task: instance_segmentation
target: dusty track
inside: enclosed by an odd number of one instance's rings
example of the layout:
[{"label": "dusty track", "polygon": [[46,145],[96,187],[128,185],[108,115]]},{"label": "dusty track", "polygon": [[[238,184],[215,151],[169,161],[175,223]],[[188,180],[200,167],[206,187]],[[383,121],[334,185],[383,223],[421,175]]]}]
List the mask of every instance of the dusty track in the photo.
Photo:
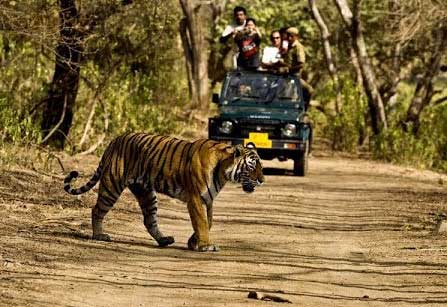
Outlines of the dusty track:
[{"label": "dusty track", "polygon": [[[90,206],[95,202],[95,192],[78,198],[64,194],[61,188],[61,179],[31,171],[9,170],[0,172],[0,306],[273,306],[279,303],[248,300],[248,291],[255,290],[275,294],[289,299],[297,306],[447,306],[447,237],[433,235],[437,215],[447,211],[447,186],[439,184],[439,174],[357,160],[315,157],[311,160],[309,177],[297,178],[278,168],[292,168],[290,163],[268,163],[267,182],[253,194],[247,195],[237,186],[227,185],[215,203],[215,225],[212,230],[212,237],[222,250],[218,253],[196,253],[186,250],[186,242],[192,231],[185,206],[179,202],[162,197],[159,213],[161,227],[166,234],[175,235],[176,243],[171,247],[163,249],[157,247],[145,231],[137,204],[128,192],[106,218],[105,230],[112,235],[113,243],[90,241]],[[67,166],[84,170],[85,180],[95,168],[96,158],[90,157],[84,161],[67,160]]]}]

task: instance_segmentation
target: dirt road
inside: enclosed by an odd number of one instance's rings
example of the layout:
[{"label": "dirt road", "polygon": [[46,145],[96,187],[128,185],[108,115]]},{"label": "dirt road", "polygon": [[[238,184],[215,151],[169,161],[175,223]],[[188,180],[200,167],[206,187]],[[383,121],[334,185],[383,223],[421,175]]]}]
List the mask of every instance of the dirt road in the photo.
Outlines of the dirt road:
[{"label": "dirt road", "polygon": [[[12,169],[0,171],[0,306],[276,306],[281,303],[252,300],[247,298],[248,291],[254,290],[277,295],[291,300],[295,306],[447,306],[447,236],[433,235],[437,218],[447,211],[447,179],[438,174],[359,160],[317,156],[311,159],[309,177],[296,178],[282,169],[291,167],[290,163],[266,163],[267,182],[253,194],[247,195],[237,186],[227,185],[215,203],[215,220],[211,237],[221,248],[220,253],[197,253],[186,250],[186,242],[192,231],[185,205],[162,196],[159,212],[161,229],[167,234],[176,236],[176,243],[169,248],[159,249],[145,231],[139,209],[132,196],[127,192],[107,217],[105,225],[114,242],[96,242],[90,240],[90,208],[96,199],[94,191],[77,198],[63,193],[61,177],[26,170]],[[84,176],[78,182],[85,181],[95,168],[97,159],[90,156],[82,160],[68,159],[64,162],[67,168],[82,169]]]}]

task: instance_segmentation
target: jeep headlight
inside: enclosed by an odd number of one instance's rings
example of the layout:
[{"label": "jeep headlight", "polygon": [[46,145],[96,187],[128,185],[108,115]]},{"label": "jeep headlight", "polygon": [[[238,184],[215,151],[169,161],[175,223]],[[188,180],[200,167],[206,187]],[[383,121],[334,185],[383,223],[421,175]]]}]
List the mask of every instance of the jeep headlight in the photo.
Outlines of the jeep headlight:
[{"label": "jeep headlight", "polygon": [[297,129],[295,124],[289,124],[291,123],[287,124],[286,124],[284,128],[281,129],[282,135],[287,137],[291,137],[296,136]]},{"label": "jeep headlight", "polygon": [[223,133],[224,134],[231,134],[231,133],[233,130],[233,123],[230,121],[223,121],[220,127],[219,128],[219,132]]}]

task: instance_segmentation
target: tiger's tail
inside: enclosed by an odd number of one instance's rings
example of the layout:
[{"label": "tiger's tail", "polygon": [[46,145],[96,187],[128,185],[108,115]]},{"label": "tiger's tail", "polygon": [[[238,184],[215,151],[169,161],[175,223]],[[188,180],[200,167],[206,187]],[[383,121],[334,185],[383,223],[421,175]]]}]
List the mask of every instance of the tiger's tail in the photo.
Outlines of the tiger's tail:
[{"label": "tiger's tail", "polygon": [[64,190],[68,193],[74,195],[79,195],[84,193],[88,191],[94,187],[101,177],[102,173],[102,171],[101,167],[98,167],[94,174],[88,182],[84,185],[77,189],[71,188],[70,183],[73,179],[77,178],[79,174],[75,171],[70,172],[70,174],[65,177],[64,182]]}]

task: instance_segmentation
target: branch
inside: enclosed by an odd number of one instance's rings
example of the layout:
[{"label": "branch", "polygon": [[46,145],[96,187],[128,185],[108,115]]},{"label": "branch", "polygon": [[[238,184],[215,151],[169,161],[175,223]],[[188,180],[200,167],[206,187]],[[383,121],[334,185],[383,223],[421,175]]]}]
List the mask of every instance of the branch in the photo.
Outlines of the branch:
[{"label": "branch", "polygon": [[86,150],[77,154],[78,155],[86,155],[91,153],[95,151],[98,146],[104,141],[109,125],[109,116],[108,111],[106,105],[101,101],[103,100],[98,99],[104,109],[104,131],[101,135],[96,143],[91,146]]},{"label": "branch", "polygon": [[352,13],[346,1],[347,0],[334,0],[339,11],[347,27],[350,28],[352,25],[353,14]]},{"label": "branch", "polygon": [[96,93],[92,99],[93,101],[91,108],[86,124],[84,128],[83,134],[80,141],[79,142],[78,146],[81,147],[82,147],[83,143],[86,141],[88,133],[91,128],[92,123],[96,108],[96,107],[98,100],[94,98],[96,98]]},{"label": "branch", "polygon": [[85,23],[81,26],[87,31],[92,31],[99,23],[103,23],[110,17],[116,13],[124,6],[132,4],[134,2],[131,0],[122,0],[120,5],[116,2],[109,3],[107,6],[101,5],[94,7],[94,9],[86,14],[87,18],[85,19]]},{"label": "branch", "polygon": [[447,96],[443,96],[445,97],[442,97],[438,99],[433,102],[433,106],[434,104],[435,106],[441,104],[446,101],[447,101]]},{"label": "branch", "polygon": [[[43,145],[37,144],[29,144],[32,146],[38,149],[39,150],[47,152],[48,156],[56,159],[62,171],[62,173],[66,173],[66,171],[63,164],[61,160],[57,155],[52,152],[50,148],[42,146]],[[37,172],[45,175],[48,176],[60,179],[62,177],[52,174],[47,174],[35,168],[33,164],[33,170]],[[63,176],[62,179],[64,178]]]},{"label": "branch", "polygon": [[188,25],[188,21],[187,17],[185,17],[181,19],[180,24],[180,30],[181,38],[187,62],[192,63],[193,61],[193,55],[190,37],[189,38]]},{"label": "branch", "polygon": [[32,107],[30,111],[28,111],[28,116],[32,115],[37,109],[38,108],[44,103],[46,103],[50,98],[51,97],[47,97],[43,99],[37,103]]},{"label": "branch", "polygon": [[[92,106],[89,114],[87,122],[85,126],[83,134],[80,141],[78,145],[81,148],[84,142],[86,141],[88,133],[91,128],[92,123],[96,108],[99,99],[100,91],[106,86],[107,82],[112,74],[110,69],[108,73],[106,73],[106,76],[104,80],[96,87],[95,92],[93,96],[90,101],[94,100],[93,101]],[[115,67],[115,65],[111,65],[111,69]],[[91,82],[87,79],[84,80],[89,82]],[[117,61],[118,64],[122,61]]]},{"label": "branch", "polygon": [[65,115],[67,104],[67,94],[64,99],[64,104],[62,113],[61,117],[59,121],[53,128],[39,144],[44,144],[56,131],[62,123],[65,117]]}]

